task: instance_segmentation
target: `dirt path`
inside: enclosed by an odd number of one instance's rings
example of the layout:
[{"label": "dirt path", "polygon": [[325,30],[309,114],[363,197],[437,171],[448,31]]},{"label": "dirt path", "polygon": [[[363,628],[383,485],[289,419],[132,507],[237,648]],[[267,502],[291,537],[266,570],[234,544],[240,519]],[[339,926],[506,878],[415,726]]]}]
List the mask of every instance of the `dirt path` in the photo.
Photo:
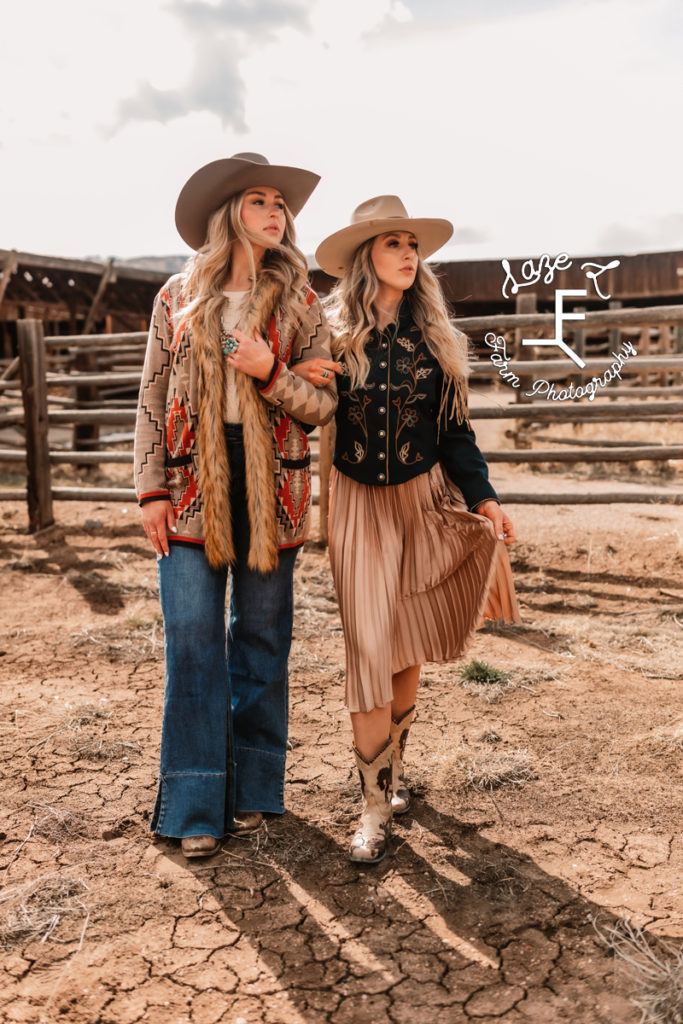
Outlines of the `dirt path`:
[{"label": "dirt path", "polygon": [[[4,697],[0,733],[4,821],[1,839],[0,939],[5,946],[0,1015],[7,1022],[202,1024],[389,1024],[476,1021],[636,1024],[640,1014],[629,999],[636,991],[598,934],[626,919],[679,945],[683,932],[683,786],[683,711],[680,685],[683,662],[683,516],[679,507],[649,505],[512,509],[520,538],[512,558],[525,625],[479,632],[469,655],[512,672],[511,684],[494,701],[458,686],[456,665],[427,667],[408,755],[409,776],[417,795],[413,812],[395,824],[394,855],[376,869],[359,870],[345,859],[358,801],[342,699],[343,644],[325,553],[309,547],[298,560],[296,625],[291,665],[292,707],[286,814],[253,839],[225,841],[221,853],[206,862],[187,863],[174,842],[149,840],[147,828],[155,790],[163,683],[163,646],[154,569],[132,507],[57,504],[59,527],[29,538],[22,505],[0,505],[0,555],[4,635],[0,653]],[[519,781],[489,792],[473,788],[471,779],[514,768]],[[515,485],[538,486],[537,476],[515,474]]]}]

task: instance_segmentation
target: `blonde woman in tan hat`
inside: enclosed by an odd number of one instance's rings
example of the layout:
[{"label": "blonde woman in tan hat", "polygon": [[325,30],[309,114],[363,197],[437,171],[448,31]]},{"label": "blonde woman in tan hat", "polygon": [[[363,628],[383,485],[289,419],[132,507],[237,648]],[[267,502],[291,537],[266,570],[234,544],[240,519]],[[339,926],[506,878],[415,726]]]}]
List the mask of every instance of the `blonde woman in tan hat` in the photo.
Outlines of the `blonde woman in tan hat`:
[{"label": "blonde woman in tan hat", "polygon": [[425,259],[447,242],[454,228],[447,220],[409,217],[397,196],[379,196],[358,206],[349,225],[327,238],[317,250],[316,259],[325,272],[340,279],[326,307],[335,338],[333,350],[339,362],[314,360],[296,369],[317,385],[338,376],[339,397],[330,508],[330,557],[344,630],[346,650],[346,703],[351,715],[355,754],[363,795],[363,811],[349,852],[353,862],[376,863],[385,856],[392,816],[409,810],[410,794],[403,777],[403,753],[414,713],[421,664],[457,659],[483,617],[519,620],[505,544],[514,541],[513,525],[500,506],[468,420],[466,338],[452,326],[442,292]]},{"label": "blonde woman in tan hat", "polygon": [[[183,187],[176,208],[176,224],[183,239],[196,251],[181,274],[171,277],[156,297],[140,393],[135,444],[135,478],[144,529],[157,556],[165,635],[166,673],[159,788],[150,828],[157,834],[180,838],[186,857],[207,856],[216,851],[225,832],[258,828],[263,812],[282,813],[288,714],[287,665],[292,633],[292,576],[297,550],[305,539],[311,498],[310,455],[305,426],[324,423],[333,415],[337,401],[335,388],[320,389],[291,371],[301,361],[330,358],[329,333],[318,298],[307,284],[307,260],[296,246],[293,221],[319,181],[317,174],[297,168],[272,165],[260,154],[244,153],[202,166]],[[228,574],[230,578],[230,602],[226,644],[225,599]]]}]

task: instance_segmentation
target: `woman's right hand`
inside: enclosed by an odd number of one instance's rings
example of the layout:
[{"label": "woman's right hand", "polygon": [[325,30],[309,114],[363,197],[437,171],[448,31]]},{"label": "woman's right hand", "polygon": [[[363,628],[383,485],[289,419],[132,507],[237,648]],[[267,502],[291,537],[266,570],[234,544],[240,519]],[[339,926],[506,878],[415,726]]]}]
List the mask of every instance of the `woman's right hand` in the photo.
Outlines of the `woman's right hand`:
[{"label": "woman's right hand", "polygon": [[289,367],[292,372],[305,379],[316,387],[321,387],[328,386],[334,379],[334,375],[342,372],[342,363],[336,362],[316,357],[314,358],[300,361],[294,364]]},{"label": "woman's right hand", "polygon": [[141,515],[143,528],[158,556],[169,556],[168,533],[176,533],[175,518],[172,503],[168,500],[147,501],[141,508]]}]

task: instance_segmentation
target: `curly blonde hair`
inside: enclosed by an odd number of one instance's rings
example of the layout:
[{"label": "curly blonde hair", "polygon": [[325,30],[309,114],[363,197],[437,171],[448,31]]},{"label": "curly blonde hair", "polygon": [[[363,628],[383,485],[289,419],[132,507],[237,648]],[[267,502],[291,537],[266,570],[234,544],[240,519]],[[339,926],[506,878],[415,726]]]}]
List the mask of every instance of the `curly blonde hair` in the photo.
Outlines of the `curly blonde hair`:
[{"label": "curly blonde hair", "polygon": [[[371,249],[375,239],[371,238],[362,243],[355,252],[350,268],[331,291],[324,304],[327,316],[333,331],[333,353],[336,359],[344,359],[348,367],[351,389],[360,389],[365,386],[369,370],[369,361],[365,351],[367,343],[377,326],[375,307],[380,285],[371,258]],[[445,379],[439,417],[457,415],[459,421],[467,421],[467,396],[468,356],[467,337],[452,324],[442,290],[434,273],[427,263],[419,256],[414,284],[404,292],[413,319],[431,353],[441,366]]]},{"label": "curly blonde hair", "polygon": [[285,204],[285,228],[282,242],[267,247],[260,268],[256,268],[252,245],[263,246],[263,239],[248,229],[242,220],[241,209],[245,190],[229,198],[224,204],[213,212],[209,218],[206,243],[188,260],[183,272],[183,291],[188,301],[177,314],[191,330],[199,330],[209,336],[218,336],[221,330],[221,312],[226,301],[222,289],[230,271],[233,247],[237,241],[241,242],[251,265],[251,292],[253,293],[259,274],[266,273],[282,285],[282,304],[285,314],[296,321],[305,309],[304,291],[308,280],[308,270],[306,258],[295,243],[295,229],[292,215]]}]

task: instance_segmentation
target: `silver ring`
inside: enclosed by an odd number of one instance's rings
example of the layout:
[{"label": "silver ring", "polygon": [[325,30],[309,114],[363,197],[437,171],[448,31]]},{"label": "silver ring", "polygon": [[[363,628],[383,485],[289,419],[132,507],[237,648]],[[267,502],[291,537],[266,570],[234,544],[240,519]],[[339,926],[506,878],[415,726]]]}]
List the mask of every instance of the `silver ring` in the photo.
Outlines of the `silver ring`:
[{"label": "silver ring", "polygon": [[330,375],[330,371],[326,368],[322,370],[322,376],[327,379]]},{"label": "silver ring", "polygon": [[158,535],[158,531],[150,531],[150,535],[152,536],[156,536]]}]

